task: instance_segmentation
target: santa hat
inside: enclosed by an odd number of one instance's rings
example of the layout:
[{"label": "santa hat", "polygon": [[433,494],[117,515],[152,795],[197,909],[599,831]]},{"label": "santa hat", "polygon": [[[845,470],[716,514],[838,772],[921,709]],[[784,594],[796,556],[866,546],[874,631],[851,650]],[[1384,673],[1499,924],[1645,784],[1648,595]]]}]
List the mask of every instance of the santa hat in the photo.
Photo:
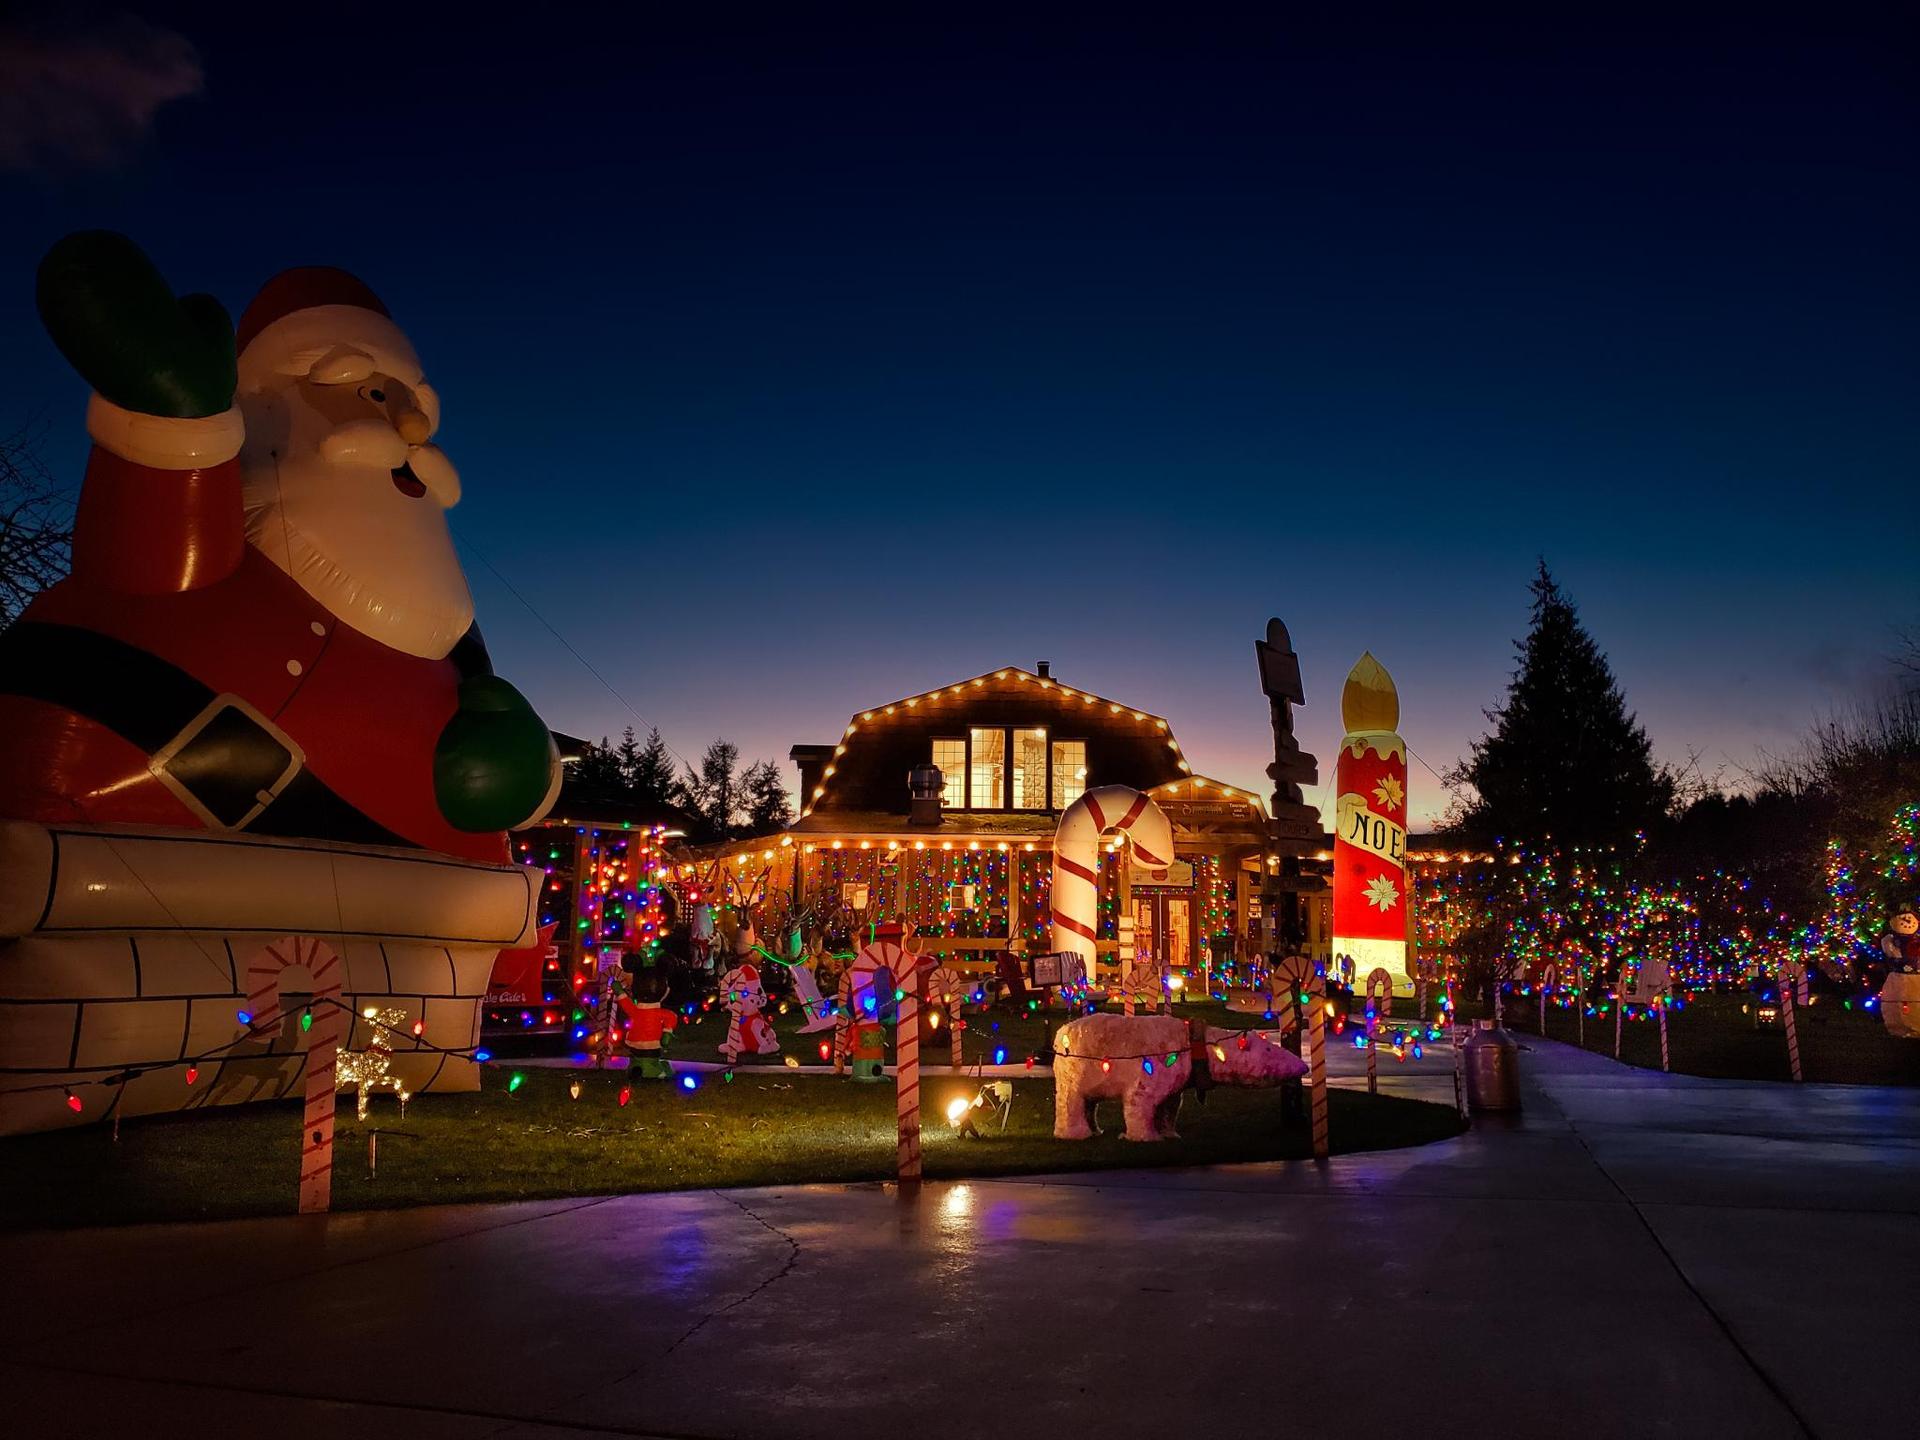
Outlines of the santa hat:
[{"label": "santa hat", "polygon": [[268,281],[242,314],[236,333],[241,389],[257,389],[279,376],[304,376],[315,361],[337,347],[350,347],[371,356],[375,370],[414,385],[421,379],[420,363],[410,343],[373,290],[350,273],[333,267],[299,267],[281,272]]}]

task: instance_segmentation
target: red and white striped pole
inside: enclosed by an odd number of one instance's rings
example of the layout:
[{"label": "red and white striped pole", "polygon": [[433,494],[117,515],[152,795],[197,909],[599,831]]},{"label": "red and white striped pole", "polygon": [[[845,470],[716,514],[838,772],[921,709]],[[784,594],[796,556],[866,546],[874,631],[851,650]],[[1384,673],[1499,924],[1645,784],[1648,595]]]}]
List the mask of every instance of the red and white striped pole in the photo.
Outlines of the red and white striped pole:
[{"label": "red and white striped pole", "polygon": [[1377,1094],[1377,1033],[1381,1023],[1391,1014],[1392,998],[1392,974],[1384,968],[1375,968],[1368,975],[1365,982],[1366,1022],[1368,1044],[1366,1048],[1368,1088],[1369,1094]]},{"label": "red and white striped pole", "polygon": [[845,1074],[850,1053],[852,988],[850,970],[843,969],[836,989],[836,1016],[832,1044],[834,1071],[836,1076]]},{"label": "red and white striped pole", "polygon": [[919,958],[897,950],[894,988],[899,992],[896,1038],[897,1178],[902,1185],[917,1185],[922,1175],[918,1015],[920,979]]},{"label": "red and white striped pole", "polygon": [[283,1018],[278,991],[280,973],[291,966],[306,969],[313,987],[303,1031],[307,1044],[298,1208],[300,1214],[326,1213],[330,1208],[337,1083],[336,1063],[347,1015],[339,1001],[343,989],[339,954],[312,937],[287,937],[268,944],[249,964],[249,1028],[263,1032]]},{"label": "red and white striped pole", "polygon": [[944,1007],[949,1026],[950,1065],[956,1073],[964,1069],[962,1037],[962,998],[964,993],[965,977],[950,965],[942,964],[933,970],[927,978],[928,1000],[930,1005]]},{"label": "red and white striped pole", "polygon": [[1305,1028],[1311,1087],[1311,1125],[1313,1153],[1316,1159],[1326,1159],[1329,1153],[1325,1045],[1326,1023],[1323,980],[1316,972],[1306,980],[1307,1014]]},{"label": "red and white striped pole", "polygon": [[1656,998],[1657,1019],[1658,1019],[1662,1067],[1663,1071],[1671,1071],[1667,1012],[1668,1006],[1667,996],[1663,995]]},{"label": "red and white striped pole", "polygon": [[1804,1081],[1796,1017],[1797,1005],[1795,996],[1796,982],[1803,977],[1794,973],[1799,968],[1790,962],[1782,971],[1779,979],[1780,1009],[1787,1040],[1791,1079],[1796,1082]]}]

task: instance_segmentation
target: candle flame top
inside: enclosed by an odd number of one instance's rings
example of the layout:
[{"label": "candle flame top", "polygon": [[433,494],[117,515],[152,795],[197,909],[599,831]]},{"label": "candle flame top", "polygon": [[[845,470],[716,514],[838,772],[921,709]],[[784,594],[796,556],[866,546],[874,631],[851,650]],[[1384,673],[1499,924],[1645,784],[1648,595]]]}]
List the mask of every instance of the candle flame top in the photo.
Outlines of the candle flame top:
[{"label": "candle flame top", "polygon": [[1343,689],[1341,702],[1343,722],[1349,733],[1396,731],[1399,718],[1399,704],[1397,690],[1390,675],[1368,651],[1362,656],[1349,673]]}]

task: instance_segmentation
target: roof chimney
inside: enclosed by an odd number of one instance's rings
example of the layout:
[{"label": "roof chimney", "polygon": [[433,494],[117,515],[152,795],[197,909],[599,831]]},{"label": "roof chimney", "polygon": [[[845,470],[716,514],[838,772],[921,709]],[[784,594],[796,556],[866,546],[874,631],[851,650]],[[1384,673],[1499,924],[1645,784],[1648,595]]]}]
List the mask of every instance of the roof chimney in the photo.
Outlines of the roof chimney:
[{"label": "roof chimney", "polygon": [[942,772],[934,765],[928,763],[915,766],[909,772],[910,809],[909,824],[916,827],[935,828],[941,824],[944,783]]},{"label": "roof chimney", "polygon": [[1040,678],[1050,678],[1050,662],[1046,660],[1041,660],[1037,662],[1037,673]]}]

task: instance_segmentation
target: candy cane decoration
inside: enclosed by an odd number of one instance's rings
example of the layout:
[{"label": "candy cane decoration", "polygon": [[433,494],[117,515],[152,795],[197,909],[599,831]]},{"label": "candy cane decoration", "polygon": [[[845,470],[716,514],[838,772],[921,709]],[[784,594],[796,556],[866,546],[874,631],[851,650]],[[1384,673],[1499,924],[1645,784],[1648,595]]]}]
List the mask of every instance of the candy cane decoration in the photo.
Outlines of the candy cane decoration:
[{"label": "candy cane decoration", "polygon": [[1578,991],[1575,1002],[1578,1042],[1584,1050],[1584,1032],[1585,996],[1587,985],[1585,966],[1581,965],[1577,969]]},{"label": "candy cane decoration", "polygon": [[941,964],[927,975],[927,988],[929,1003],[945,1008],[949,1026],[950,1063],[952,1069],[957,1072],[963,1069],[962,1025],[962,998],[965,992],[965,980],[959,971],[949,965]]},{"label": "candy cane decoration", "polygon": [[[1794,972],[1801,968],[1790,961],[1779,976],[1780,1008],[1786,1035],[1791,1077],[1796,1082],[1803,1082],[1802,1065],[1796,1017],[1797,1005],[1795,997]],[[1804,970],[1797,978],[1804,979]]]},{"label": "candy cane decoration", "polygon": [[1671,1071],[1667,1009],[1668,996],[1663,995],[1656,998],[1656,1004],[1663,1071]]},{"label": "candy cane decoration", "polygon": [[1627,1006],[1624,968],[1616,986],[1615,1005],[1615,1018],[1614,1057],[1617,1061],[1621,1055],[1623,1020]]},{"label": "candy cane decoration", "polygon": [[1055,951],[1070,951],[1081,956],[1090,981],[1096,973],[1098,883],[1097,862],[1099,837],[1111,829],[1121,832],[1136,863],[1150,870],[1165,871],[1173,859],[1172,827],[1166,815],[1148,796],[1126,785],[1108,785],[1089,790],[1063,812],[1055,834],[1049,904],[1052,917],[1052,944]]},{"label": "candy cane decoration", "polygon": [[305,968],[314,986],[308,1010],[312,1023],[304,1030],[308,1043],[298,1210],[303,1214],[328,1212],[330,1205],[336,1096],[336,1059],[346,1014],[339,1001],[342,990],[339,954],[312,937],[286,937],[271,943],[253,957],[248,966],[248,1023],[255,1032],[268,1031],[283,1019],[278,990],[280,975],[289,967]]},{"label": "candy cane decoration", "polygon": [[853,964],[870,976],[869,985],[890,983],[899,997],[896,1036],[897,1179],[904,1185],[916,1184],[921,1176],[920,1099],[918,1009],[922,960],[891,939],[878,939],[861,948]]},{"label": "candy cane decoration", "polygon": [[1549,993],[1557,981],[1557,971],[1553,962],[1548,962],[1543,966],[1539,999],[1539,1032],[1542,1037],[1546,1035],[1545,1024],[1545,1015]]},{"label": "candy cane decoration", "polygon": [[[1366,1051],[1368,1088],[1370,1094],[1377,1094],[1377,1068],[1375,1032],[1380,1023],[1391,1014],[1392,1000],[1392,974],[1385,969],[1376,967],[1367,976],[1365,988],[1367,1033],[1368,1042]],[[1380,994],[1376,1003],[1376,989]]]},{"label": "candy cane decoration", "polygon": [[851,990],[851,973],[849,969],[843,969],[839,978],[836,993],[835,1026],[832,1044],[834,1071],[835,1075],[844,1075],[850,1052],[852,1019],[851,1014],[852,995]]},{"label": "candy cane decoration", "polygon": [[1321,1003],[1325,984],[1315,973],[1306,980],[1306,1040],[1312,1093],[1310,1102],[1313,1153],[1316,1159],[1326,1159],[1329,1153],[1326,1073],[1325,1064],[1325,1006]]}]

